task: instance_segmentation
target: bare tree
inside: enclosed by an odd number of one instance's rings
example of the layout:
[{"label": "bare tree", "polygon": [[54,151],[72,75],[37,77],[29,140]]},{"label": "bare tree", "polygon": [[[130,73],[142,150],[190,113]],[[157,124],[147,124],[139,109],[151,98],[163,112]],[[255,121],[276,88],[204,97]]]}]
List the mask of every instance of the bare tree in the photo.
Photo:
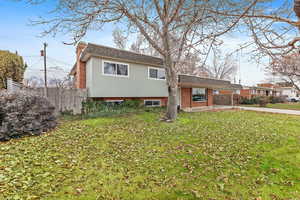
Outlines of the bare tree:
[{"label": "bare tree", "polygon": [[300,53],[289,54],[291,55],[282,56],[279,60],[279,58],[270,63],[270,65],[267,69],[272,75],[280,78],[281,80],[291,84],[299,91],[300,91]]},{"label": "bare tree", "polygon": [[[299,22],[300,12],[300,0],[283,0],[279,1],[271,0],[260,3],[258,9],[254,9],[243,16],[243,21],[242,32],[245,32],[251,36],[252,40],[248,45],[256,48],[252,51],[259,60],[268,56],[272,59],[286,55],[293,52],[298,51],[300,43],[300,37],[298,37],[298,30],[300,26],[300,20]],[[234,13],[231,13],[226,11],[211,11],[219,15],[226,16],[238,16]]]},{"label": "bare tree", "polygon": [[[203,77],[208,77],[209,75],[209,71],[203,66],[204,64],[201,57],[198,52],[200,51],[195,51],[191,48],[192,49],[187,49],[183,54],[181,59],[177,64],[177,71],[180,75],[181,74],[195,75]],[[150,45],[144,37],[143,35],[139,34],[138,34],[135,41],[132,42],[129,49],[130,50],[134,52],[152,56],[161,57],[159,53]],[[175,42],[171,44],[173,45],[177,45]],[[116,43],[114,44],[118,47]]]},{"label": "bare tree", "polygon": [[41,78],[36,76],[32,76],[26,79],[25,80],[25,84],[23,84],[27,87],[33,88],[37,88],[43,86],[44,82],[45,81]]},{"label": "bare tree", "polygon": [[127,43],[127,37],[124,35],[122,30],[118,28],[117,28],[113,31],[112,35],[113,37],[113,41],[117,48],[124,49],[126,49]]},{"label": "bare tree", "polygon": [[233,54],[226,54],[224,57],[219,49],[215,49],[214,51],[213,49],[213,58],[212,65],[208,67],[209,75],[213,78],[227,80],[232,80],[236,74],[238,66],[236,61],[233,57]]},{"label": "bare tree", "polygon": [[[209,0],[197,0],[193,1],[189,0],[142,0],[138,1],[134,0],[71,0],[60,0],[52,15],[57,15],[46,20],[42,19],[34,24],[47,25],[46,30],[44,34],[63,32],[64,33],[73,33],[73,44],[79,41],[86,34],[89,29],[99,30],[106,24],[112,22],[120,22],[129,26],[126,30],[140,32],[147,41],[163,58],[166,75],[169,94],[166,118],[173,121],[177,115],[177,89],[178,85],[177,68],[177,64],[181,60],[183,52],[189,49],[197,49],[201,54],[205,54],[209,46],[220,36],[233,30],[245,15],[256,11],[256,5],[259,0]],[[229,16],[219,14],[220,11],[231,14]],[[37,0],[32,0],[34,4]]]},{"label": "bare tree", "polygon": [[63,78],[58,78],[54,77],[49,80],[49,87],[64,88],[72,88],[73,86],[73,82],[72,84],[71,78],[72,77],[68,76]]},{"label": "bare tree", "polygon": [[187,52],[183,55],[181,60],[177,63],[177,70],[179,74],[196,75],[196,76],[205,77],[209,77],[209,73],[208,68],[204,63],[204,62],[201,57],[198,53],[193,51],[188,51],[190,52]]}]

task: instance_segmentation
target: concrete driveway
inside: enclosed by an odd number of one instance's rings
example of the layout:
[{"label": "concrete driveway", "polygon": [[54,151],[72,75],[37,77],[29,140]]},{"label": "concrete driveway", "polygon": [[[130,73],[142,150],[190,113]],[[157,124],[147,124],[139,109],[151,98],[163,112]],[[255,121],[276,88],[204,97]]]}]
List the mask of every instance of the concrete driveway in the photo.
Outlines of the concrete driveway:
[{"label": "concrete driveway", "polygon": [[266,108],[260,107],[247,107],[239,106],[235,106],[235,108],[243,110],[256,111],[261,112],[274,113],[283,114],[296,115],[300,115],[300,111],[295,110],[279,109]]},{"label": "concrete driveway", "polygon": [[294,110],[280,109],[276,109],[260,107],[253,107],[235,106],[224,106],[217,105],[213,106],[209,106],[194,108],[192,108],[184,110],[184,111],[189,112],[195,112],[208,111],[221,110],[236,109],[252,111],[262,112],[271,113],[284,114],[295,115],[299,115],[300,117],[300,111]]}]

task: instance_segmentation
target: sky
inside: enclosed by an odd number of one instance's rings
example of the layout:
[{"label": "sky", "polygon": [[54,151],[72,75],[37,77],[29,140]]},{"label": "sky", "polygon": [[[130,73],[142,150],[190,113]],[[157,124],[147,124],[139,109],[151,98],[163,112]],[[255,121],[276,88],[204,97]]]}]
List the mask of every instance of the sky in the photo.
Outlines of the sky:
[{"label": "sky", "polygon": [[[49,74],[49,78],[60,78],[67,75],[75,62],[75,47],[71,45],[67,45],[63,44],[63,41],[70,41],[68,37],[64,35],[56,35],[56,37],[48,36],[44,37],[40,37],[40,35],[43,30],[41,26],[34,26],[30,25],[30,21],[33,20],[47,12],[52,5],[48,3],[36,6],[27,4],[23,1],[19,2],[15,0],[0,0],[0,50],[8,50],[12,52],[18,52],[24,59],[29,66],[25,73],[25,78],[28,78],[32,76],[42,77],[43,71],[43,60],[40,55],[40,51],[43,47],[44,42],[48,43],[47,54],[47,62]],[[261,82],[265,82],[266,78],[263,67],[254,62],[250,62],[248,56],[244,54],[238,58],[240,71],[237,78],[237,79],[241,79],[241,83],[245,85],[254,85]],[[114,23],[104,26],[103,30],[97,32],[91,31],[83,38],[83,41],[114,47],[112,36],[112,31],[116,28]],[[224,51],[230,51],[236,49],[240,43],[244,42],[244,38],[237,36],[224,38]]]}]

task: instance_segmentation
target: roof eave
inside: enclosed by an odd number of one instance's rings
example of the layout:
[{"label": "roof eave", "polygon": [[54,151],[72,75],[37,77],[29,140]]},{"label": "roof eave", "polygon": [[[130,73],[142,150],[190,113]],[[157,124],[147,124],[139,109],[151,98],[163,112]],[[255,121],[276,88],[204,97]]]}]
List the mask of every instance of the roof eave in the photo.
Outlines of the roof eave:
[{"label": "roof eave", "polygon": [[103,59],[111,60],[119,62],[131,63],[138,64],[147,65],[157,67],[163,68],[165,66],[159,65],[158,65],[154,63],[139,62],[125,59],[113,58],[115,57],[102,56],[95,54],[87,52],[83,51],[85,52],[82,52],[80,59],[82,62],[86,62],[92,57]]}]

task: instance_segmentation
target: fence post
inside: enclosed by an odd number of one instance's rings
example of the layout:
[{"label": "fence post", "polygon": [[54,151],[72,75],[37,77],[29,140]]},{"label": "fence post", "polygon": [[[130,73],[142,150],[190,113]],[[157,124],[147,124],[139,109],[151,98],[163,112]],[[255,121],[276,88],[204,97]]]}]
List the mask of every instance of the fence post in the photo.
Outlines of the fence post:
[{"label": "fence post", "polygon": [[7,90],[9,93],[13,92],[13,85],[12,80],[13,79],[9,78],[7,80]]},{"label": "fence post", "polygon": [[19,83],[15,82],[10,78],[8,78],[7,81],[7,90],[10,94],[11,93],[18,91],[22,88],[22,85]]}]

